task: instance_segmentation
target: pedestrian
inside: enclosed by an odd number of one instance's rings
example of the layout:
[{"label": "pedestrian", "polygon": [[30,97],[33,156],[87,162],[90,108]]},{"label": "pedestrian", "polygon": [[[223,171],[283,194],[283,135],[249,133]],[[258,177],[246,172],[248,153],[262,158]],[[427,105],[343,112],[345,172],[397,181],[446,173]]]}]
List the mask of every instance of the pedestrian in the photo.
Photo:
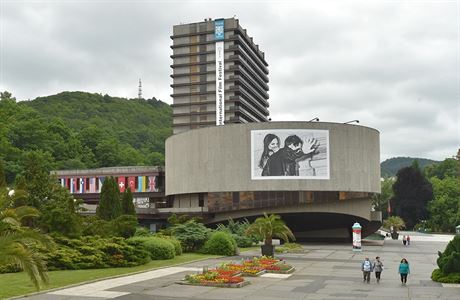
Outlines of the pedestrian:
[{"label": "pedestrian", "polygon": [[408,234],[406,238],[407,244],[408,245],[410,245],[410,237]]},{"label": "pedestrian", "polygon": [[404,234],[403,239],[403,245],[406,246],[407,240],[406,236]]},{"label": "pedestrian", "polygon": [[401,280],[402,285],[406,285],[407,281],[408,274],[410,274],[410,270],[408,261],[404,258],[403,258],[400,263],[398,273],[400,274]]},{"label": "pedestrian", "polygon": [[367,282],[369,285],[370,281],[370,274],[373,270],[373,265],[371,261],[370,261],[368,257],[366,257],[362,264],[361,268],[363,273],[363,282]]},{"label": "pedestrian", "polygon": [[373,264],[376,278],[377,283],[379,283],[381,277],[381,273],[383,270],[383,263],[381,261],[379,255],[378,257],[377,255],[376,260]]}]

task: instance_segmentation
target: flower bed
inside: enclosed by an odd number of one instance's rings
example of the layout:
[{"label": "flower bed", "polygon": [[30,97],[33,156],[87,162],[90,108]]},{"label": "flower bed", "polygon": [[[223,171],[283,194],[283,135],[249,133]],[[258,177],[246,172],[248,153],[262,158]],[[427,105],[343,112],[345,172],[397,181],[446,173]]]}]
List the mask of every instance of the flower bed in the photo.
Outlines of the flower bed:
[{"label": "flower bed", "polygon": [[266,267],[265,269],[267,273],[285,274],[289,274],[295,271],[295,268],[292,266],[288,264],[284,263],[279,263]]},{"label": "flower bed", "polygon": [[187,275],[184,280],[177,283],[182,284],[191,285],[206,286],[219,287],[238,288],[249,284],[249,282],[245,281],[242,277],[238,276],[233,276],[238,272],[216,269],[212,270],[199,274]]}]

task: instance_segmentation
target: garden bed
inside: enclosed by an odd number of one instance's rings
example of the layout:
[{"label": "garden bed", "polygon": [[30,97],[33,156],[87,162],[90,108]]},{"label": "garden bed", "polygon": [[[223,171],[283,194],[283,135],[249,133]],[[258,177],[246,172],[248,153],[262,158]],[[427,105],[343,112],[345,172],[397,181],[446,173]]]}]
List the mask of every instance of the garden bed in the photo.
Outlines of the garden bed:
[{"label": "garden bed", "polygon": [[213,287],[232,288],[240,288],[250,284],[250,282],[248,281],[244,281],[236,283],[224,283],[208,281],[198,282],[188,282],[187,280],[183,280],[176,283],[179,284],[184,285],[203,286]]},{"label": "garden bed", "polygon": [[278,269],[280,270],[274,269],[266,269],[266,273],[283,274],[290,274],[294,272],[295,271],[295,267],[291,266],[290,267],[289,269]]}]

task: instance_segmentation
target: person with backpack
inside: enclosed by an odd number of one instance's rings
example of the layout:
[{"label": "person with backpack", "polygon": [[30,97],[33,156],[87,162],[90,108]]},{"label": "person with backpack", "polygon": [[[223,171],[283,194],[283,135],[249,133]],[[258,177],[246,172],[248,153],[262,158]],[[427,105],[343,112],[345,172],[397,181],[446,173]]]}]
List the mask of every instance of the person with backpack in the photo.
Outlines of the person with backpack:
[{"label": "person with backpack", "polygon": [[363,262],[362,261],[361,269],[363,273],[363,282],[367,282],[369,285],[370,281],[370,274],[373,270],[373,265],[371,261],[370,261],[368,257],[367,256]]},{"label": "person with backpack", "polygon": [[383,270],[383,264],[380,260],[380,257],[378,256],[377,255],[376,260],[373,264],[376,278],[377,283],[379,283],[381,277],[381,273]]},{"label": "person with backpack", "polygon": [[410,270],[408,261],[404,258],[403,258],[400,263],[398,273],[400,274],[401,280],[402,285],[406,285],[407,281],[407,277],[409,273],[410,275]]}]

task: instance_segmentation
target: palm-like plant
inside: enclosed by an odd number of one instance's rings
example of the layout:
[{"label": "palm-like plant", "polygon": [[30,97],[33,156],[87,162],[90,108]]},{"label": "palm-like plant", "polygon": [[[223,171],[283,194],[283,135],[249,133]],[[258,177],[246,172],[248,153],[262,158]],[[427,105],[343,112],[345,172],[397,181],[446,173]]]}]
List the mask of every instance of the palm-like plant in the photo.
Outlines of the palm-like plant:
[{"label": "palm-like plant", "polygon": [[393,231],[397,232],[398,231],[404,228],[405,228],[405,223],[403,219],[401,217],[397,216],[390,216],[392,217],[388,217],[385,221],[384,219],[384,227],[389,228],[387,229],[393,228]]},{"label": "palm-like plant", "polygon": [[[40,282],[47,283],[46,265],[39,253],[35,250],[34,245],[40,245],[47,248],[52,244],[49,238],[38,231],[22,225],[22,221],[26,218],[38,217],[38,211],[34,208],[26,206],[22,206],[14,208],[15,194],[8,194],[8,190],[2,189],[0,192],[0,266],[5,266],[13,264],[18,266],[26,272],[35,286],[39,289]],[[15,195],[23,195],[20,191]]]},{"label": "palm-like plant", "polygon": [[279,215],[272,214],[269,216],[264,212],[264,216],[256,219],[246,230],[246,234],[253,234],[263,239],[266,246],[272,246],[272,238],[276,237],[288,242],[290,238],[292,240],[296,240],[291,230],[286,225]]}]

